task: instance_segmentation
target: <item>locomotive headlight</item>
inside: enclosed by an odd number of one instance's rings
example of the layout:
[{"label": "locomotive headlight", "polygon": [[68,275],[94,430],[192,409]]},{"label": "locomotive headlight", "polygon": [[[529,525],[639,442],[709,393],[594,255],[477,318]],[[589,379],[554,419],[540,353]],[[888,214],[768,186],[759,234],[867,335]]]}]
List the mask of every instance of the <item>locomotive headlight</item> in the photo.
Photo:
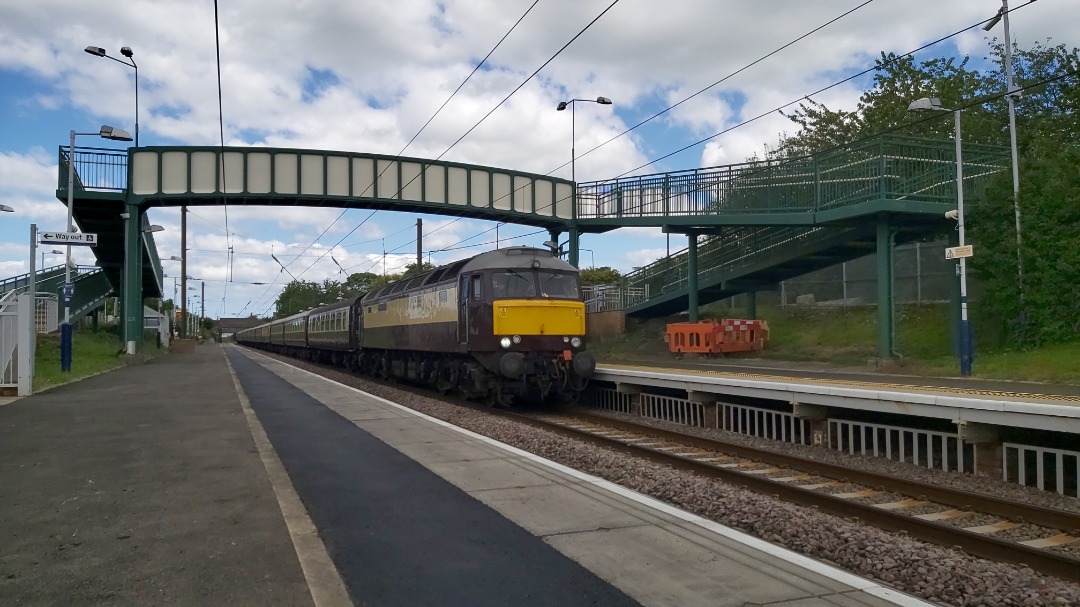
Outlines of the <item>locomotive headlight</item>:
[{"label": "locomotive headlight", "polygon": [[500,345],[505,349],[507,349],[511,347],[512,342],[510,337],[502,337],[500,341]]},{"label": "locomotive headlight", "polygon": [[575,348],[580,348],[582,344],[582,341],[580,337],[575,336],[570,339],[570,341],[571,345]]},{"label": "locomotive headlight", "polygon": [[568,343],[570,342],[570,338],[567,336],[565,336],[562,338],[564,343]]},{"label": "locomotive headlight", "polygon": [[520,344],[521,342],[521,336],[519,335],[514,335],[512,338],[512,342],[515,344]]}]

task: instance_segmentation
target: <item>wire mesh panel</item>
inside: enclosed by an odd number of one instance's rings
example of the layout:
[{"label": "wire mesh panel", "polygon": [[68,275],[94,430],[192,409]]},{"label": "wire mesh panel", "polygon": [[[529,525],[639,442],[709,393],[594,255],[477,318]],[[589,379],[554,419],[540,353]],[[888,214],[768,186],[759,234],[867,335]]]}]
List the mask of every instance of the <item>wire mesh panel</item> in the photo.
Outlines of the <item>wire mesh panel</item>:
[{"label": "wire mesh panel", "polygon": [[1080,498],[1080,452],[1067,450],[1031,446],[1012,443],[1003,443],[1003,480],[1037,488],[1041,490],[1053,490],[1060,494]]},{"label": "wire mesh panel", "polygon": [[641,416],[694,426],[704,427],[703,404],[695,403],[683,398],[641,393]]},{"label": "wire mesh panel", "polygon": [[811,444],[811,436],[809,420],[800,419],[789,413],[754,407],[724,403],[717,403],[717,428],[741,434],[766,438],[783,442],[802,444]]},{"label": "wire mesh panel", "polygon": [[973,446],[964,444],[956,433],[943,432],[844,420],[828,419],[828,443],[831,448],[853,454],[871,455],[927,468],[965,472],[973,472]]}]

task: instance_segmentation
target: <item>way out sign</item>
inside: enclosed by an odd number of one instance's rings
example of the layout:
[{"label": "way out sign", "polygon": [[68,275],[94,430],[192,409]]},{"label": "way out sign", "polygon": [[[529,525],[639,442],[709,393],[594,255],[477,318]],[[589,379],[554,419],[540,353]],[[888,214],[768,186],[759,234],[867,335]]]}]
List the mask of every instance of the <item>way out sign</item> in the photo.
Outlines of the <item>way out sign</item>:
[{"label": "way out sign", "polygon": [[45,244],[83,246],[88,246],[95,247],[98,242],[97,234],[72,232],[42,232],[40,235],[40,243]]},{"label": "way out sign", "polygon": [[972,245],[963,245],[965,246],[950,247],[945,249],[945,259],[955,259],[971,257],[973,256],[973,249]]}]

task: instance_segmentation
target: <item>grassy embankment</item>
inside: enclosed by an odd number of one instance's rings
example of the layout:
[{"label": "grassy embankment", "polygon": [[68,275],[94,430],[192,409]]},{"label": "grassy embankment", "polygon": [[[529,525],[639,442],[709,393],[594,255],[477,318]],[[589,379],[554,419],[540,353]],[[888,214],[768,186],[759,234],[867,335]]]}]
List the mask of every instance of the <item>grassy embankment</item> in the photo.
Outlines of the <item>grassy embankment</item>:
[{"label": "grassy embankment", "polygon": [[[73,352],[71,373],[62,373],[60,369],[60,338],[58,333],[38,336],[35,363],[34,393],[45,389],[123,366],[127,364],[119,339],[114,332],[85,330],[74,332],[72,339]],[[146,357],[153,357],[164,351],[157,350],[155,343],[144,341],[140,350]]]},{"label": "grassy embankment", "polygon": [[[876,356],[876,310],[872,308],[835,309],[825,308],[800,309],[760,306],[758,316],[769,322],[770,338],[760,355],[738,358],[752,365],[754,361],[789,361],[835,368],[863,367]],[[886,372],[931,376],[958,376],[958,362],[951,352],[951,336],[947,309],[943,306],[911,306],[897,309],[896,343],[900,359],[875,370]],[[1080,383],[1080,342],[1053,345],[1030,350],[980,343],[980,327],[976,326],[973,375],[980,378],[1043,382]],[[590,347],[602,361],[644,361],[671,358],[662,339],[665,324],[675,319],[653,319],[636,325],[628,319],[627,334],[620,339],[602,343],[594,339]],[[715,304],[703,307],[702,318],[743,318],[744,310]]]}]

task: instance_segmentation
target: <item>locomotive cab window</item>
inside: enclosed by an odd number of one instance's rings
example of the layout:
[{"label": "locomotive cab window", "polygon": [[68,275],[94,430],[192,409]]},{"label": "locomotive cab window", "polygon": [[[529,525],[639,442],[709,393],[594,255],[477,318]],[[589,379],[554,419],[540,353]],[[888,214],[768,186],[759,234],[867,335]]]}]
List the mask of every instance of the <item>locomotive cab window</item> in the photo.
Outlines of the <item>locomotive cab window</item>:
[{"label": "locomotive cab window", "polygon": [[494,272],[492,278],[493,299],[511,298],[530,298],[536,296],[534,277],[531,271],[518,272],[513,270]]},{"label": "locomotive cab window", "polygon": [[538,271],[538,276],[541,296],[548,298],[573,299],[580,299],[578,284],[578,279],[577,274],[548,271]]}]

